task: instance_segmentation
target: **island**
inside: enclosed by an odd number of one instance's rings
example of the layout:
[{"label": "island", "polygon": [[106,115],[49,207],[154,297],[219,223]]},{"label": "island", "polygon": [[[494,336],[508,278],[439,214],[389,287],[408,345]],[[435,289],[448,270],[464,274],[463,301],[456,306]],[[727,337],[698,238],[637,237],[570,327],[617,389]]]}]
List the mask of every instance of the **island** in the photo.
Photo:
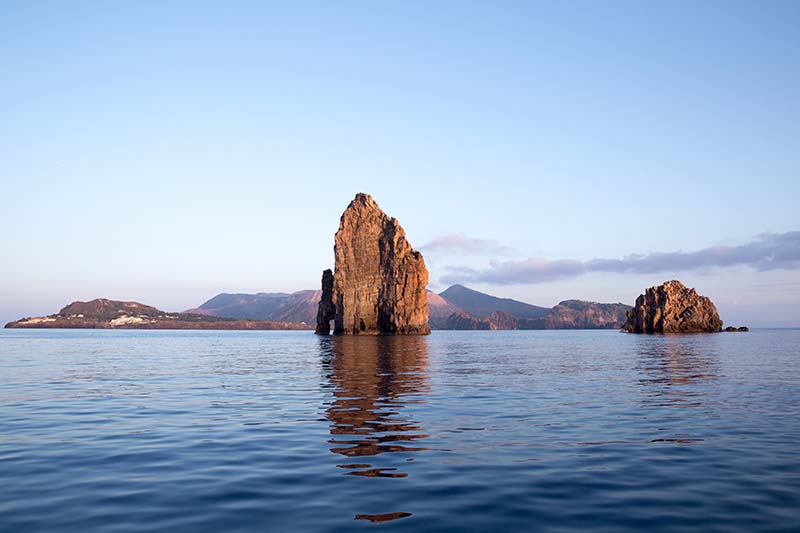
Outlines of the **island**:
[{"label": "island", "polygon": [[313,328],[310,324],[262,320],[247,320],[190,313],[173,313],[162,311],[154,307],[131,301],[118,301],[100,298],[85,302],[77,301],[66,306],[56,314],[40,317],[28,317],[6,324],[5,328],[58,328],[81,329],[144,329],[223,330],[308,330]]}]

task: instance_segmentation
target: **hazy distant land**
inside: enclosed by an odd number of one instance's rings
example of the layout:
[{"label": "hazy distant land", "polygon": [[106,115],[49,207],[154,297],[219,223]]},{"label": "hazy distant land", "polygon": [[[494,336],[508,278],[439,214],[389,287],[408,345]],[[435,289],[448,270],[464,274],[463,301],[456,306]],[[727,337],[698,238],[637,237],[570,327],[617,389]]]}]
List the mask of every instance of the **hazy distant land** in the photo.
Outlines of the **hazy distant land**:
[{"label": "hazy distant land", "polygon": [[[181,312],[166,312],[142,303],[98,299],[87,302],[74,302],[52,315],[25,318],[6,324],[6,328],[140,329],[282,330],[298,330],[313,329],[320,295],[320,290],[302,290],[291,293],[218,294],[196,308]],[[431,328],[436,330],[585,329],[617,329],[624,323],[626,312],[632,307],[619,303],[608,304],[573,300],[566,300],[551,308],[537,306],[509,298],[500,298],[455,284],[438,294],[428,290],[428,303]]]}]

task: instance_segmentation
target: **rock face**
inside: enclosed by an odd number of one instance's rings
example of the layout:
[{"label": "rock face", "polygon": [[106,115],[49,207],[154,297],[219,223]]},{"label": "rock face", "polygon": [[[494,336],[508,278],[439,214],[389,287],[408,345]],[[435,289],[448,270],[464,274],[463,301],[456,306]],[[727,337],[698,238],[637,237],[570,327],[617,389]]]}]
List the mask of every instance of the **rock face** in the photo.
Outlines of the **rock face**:
[{"label": "rock face", "polygon": [[623,331],[634,333],[683,333],[716,332],[721,331],[723,323],[719,316],[716,308],[709,298],[698,295],[695,289],[686,288],[680,281],[672,280],[661,285],[648,288],[643,295],[638,297],[632,310],[628,312],[626,323],[622,326]]},{"label": "rock face", "polygon": [[413,249],[406,239],[404,231],[397,220],[386,215],[369,194],[359,193],[343,213],[335,239],[335,268],[330,299],[324,292],[325,277],[323,275],[323,291],[318,314],[317,332],[323,333],[330,328],[325,322],[332,304],[334,310],[334,335],[408,335],[429,333],[426,287],[428,280],[428,272],[421,254]]}]

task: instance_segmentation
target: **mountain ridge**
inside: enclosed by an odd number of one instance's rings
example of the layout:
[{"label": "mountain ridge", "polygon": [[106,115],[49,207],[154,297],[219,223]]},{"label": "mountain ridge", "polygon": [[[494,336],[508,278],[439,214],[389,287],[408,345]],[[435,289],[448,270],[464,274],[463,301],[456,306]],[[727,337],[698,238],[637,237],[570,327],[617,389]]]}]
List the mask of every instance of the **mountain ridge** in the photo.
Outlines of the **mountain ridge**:
[{"label": "mountain ridge", "polygon": [[438,295],[462,310],[474,316],[486,318],[496,311],[504,312],[519,318],[539,318],[546,315],[550,310],[549,308],[537,306],[509,298],[500,298],[458,284],[448,287]]},{"label": "mountain ridge", "polygon": [[[601,329],[621,327],[625,320],[625,314],[630,307],[622,303],[610,304],[571,299],[563,300],[551,309],[508,298],[500,298],[460,285],[454,285],[437,294],[433,291],[427,290],[429,322],[432,329],[485,329],[497,330],[520,329]],[[276,320],[310,324],[315,321],[320,291],[304,290],[291,293],[262,292],[253,294],[237,293],[221,293],[188,312],[242,319]]]},{"label": "mountain ridge", "polygon": [[289,293],[277,292],[273,293],[261,292],[253,294],[241,293],[221,293],[208,300],[196,308],[191,309],[184,312],[221,317],[256,320],[272,320],[299,323],[313,324],[316,317],[317,307],[321,294],[321,290],[302,290]]}]

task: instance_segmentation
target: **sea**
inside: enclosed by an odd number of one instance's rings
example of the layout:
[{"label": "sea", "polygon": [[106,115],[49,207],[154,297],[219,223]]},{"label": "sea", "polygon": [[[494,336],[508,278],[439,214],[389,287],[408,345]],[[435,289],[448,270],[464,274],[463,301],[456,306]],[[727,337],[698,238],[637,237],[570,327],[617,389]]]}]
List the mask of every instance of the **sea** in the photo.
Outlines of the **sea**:
[{"label": "sea", "polygon": [[754,329],[749,332],[673,336],[624,334],[616,331],[437,331],[425,337],[319,337],[309,332],[225,331],[0,330],[0,532],[469,531],[800,531],[800,330]]}]

